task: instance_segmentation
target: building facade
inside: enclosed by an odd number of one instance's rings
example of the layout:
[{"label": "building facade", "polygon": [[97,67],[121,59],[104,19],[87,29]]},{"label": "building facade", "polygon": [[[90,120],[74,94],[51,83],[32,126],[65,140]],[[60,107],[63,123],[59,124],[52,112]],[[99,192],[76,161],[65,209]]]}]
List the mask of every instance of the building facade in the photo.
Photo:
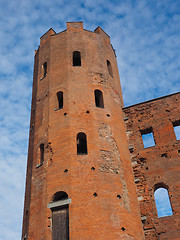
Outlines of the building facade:
[{"label": "building facade", "polygon": [[[58,33],[51,29],[42,36],[39,48],[35,53],[29,144],[26,183],[22,239],[35,240],[62,240],[66,239],[79,240],[101,239],[105,240],[122,239],[168,239],[169,234],[175,238],[178,234],[179,206],[177,190],[179,186],[178,173],[179,143],[173,131],[173,126],[178,126],[180,118],[178,108],[179,94],[124,108],[119,76],[115,52],[110,42],[109,36],[99,27],[92,32],[83,29],[83,22],[69,22],[65,31]],[[165,225],[162,219],[158,220],[153,194],[160,187],[166,188],[169,192],[174,216],[164,217]],[[143,150],[141,134],[152,131],[157,145]],[[162,171],[158,172],[157,166],[161,166]],[[166,174],[167,166],[172,166]],[[163,112],[159,117],[160,107]],[[160,165],[165,163],[164,158],[166,162],[164,168]],[[162,126],[158,125],[162,119]],[[167,136],[164,132],[163,127],[167,132]],[[167,177],[171,176],[170,182]],[[168,138],[168,143],[164,141]]]}]

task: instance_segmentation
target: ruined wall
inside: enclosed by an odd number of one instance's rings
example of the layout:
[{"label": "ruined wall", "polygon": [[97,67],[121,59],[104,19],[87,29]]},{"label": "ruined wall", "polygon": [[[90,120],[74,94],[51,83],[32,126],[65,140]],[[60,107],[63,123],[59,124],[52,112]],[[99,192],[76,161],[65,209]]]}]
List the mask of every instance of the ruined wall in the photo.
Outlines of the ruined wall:
[{"label": "ruined wall", "polygon": [[[161,239],[176,240],[180,238],[180,176],[179,172],[180,166],[180,140],[177,141],[173,127],[173,123],[180,121],[180,93],[171,95],[124,108],[124,120],[126,124],[129,147],[134,174],[134,178],[137,189],[137,193],[145,235],[147,240]],[[161,186],[165,185],[168,191],[173,212],[173,216],[160,217],[158,218],[154,196],[155,185],[157,185]],[[155,142],[155,146],[144,148],[141,133],[145,132],[147,129],[151,129],[153,133]]]}]

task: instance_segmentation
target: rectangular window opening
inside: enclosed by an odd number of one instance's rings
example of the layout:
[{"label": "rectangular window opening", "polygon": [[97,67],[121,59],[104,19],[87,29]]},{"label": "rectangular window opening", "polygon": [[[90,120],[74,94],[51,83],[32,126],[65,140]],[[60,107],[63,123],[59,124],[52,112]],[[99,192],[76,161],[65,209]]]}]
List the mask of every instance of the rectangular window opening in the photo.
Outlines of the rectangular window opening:
[{"label": "rectangular window opening", "polygon": [[41,144],[40,147],[40,165],[42,165],[44,161],[44,144]]},{"label": "rectangular window opening", "polygon": [[153,134],[153,132],[152,128],[148,128],[148,129],[141,130],[141,133],[143,141],[144,148],[146,148],[150,147],[155,146],[155,142]]},{"label": "rectangular window opening", "polygon": [[58,105],[58,109],[62,109],[63,107],[63,93],[64,92],[61,91],[57,92]]},{"label": "rectangular window opening", "polygon": [[175,134],[177,140],[180,140],[180,120],[173,122],[173,126]]}]

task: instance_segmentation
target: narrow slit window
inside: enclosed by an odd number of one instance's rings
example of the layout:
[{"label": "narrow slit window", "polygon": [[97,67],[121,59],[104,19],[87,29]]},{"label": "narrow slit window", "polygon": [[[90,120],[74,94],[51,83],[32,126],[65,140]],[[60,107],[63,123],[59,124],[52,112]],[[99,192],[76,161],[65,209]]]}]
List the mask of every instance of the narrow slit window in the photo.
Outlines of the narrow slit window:
[{"label": "narrow slit window", "polygon": [[42,165],[44,161],[44,144],[41,144],[40,147],[40,165]]},{"label": "narrow slit window", "polygon": [[95,101],[96,107],[103,108],[104,108],[103,93],[99,90],[96,89],[94,92],[95,96]]},{"label": "narrow slit window", "polygon": [[62,109],[63,107],[63,93],[64,92],[61,91],[57,92],[58,108],[58,109]]},{"label": "narrow slit window", "polygon": [[174,121],[173,126],[176,137],[177,140],[180,140],[180,120],[175,122]]},{"label": "narrow slit window", "polygon": [[87,153],[87,141],[86,134],[82,132],[81,132],[77,134],[77,154],[80,155],[86,155]]},{"label": "narrow slit window", "polygon": [[47,62],[44,62],[42,66],[43,72],[43,74],[42,78],[45,78],[47,74]]},{"label": "narrow slit window", "polygon": [[141,130],[141,133],[143,141],[144,148],[146,148],[150,147],[155,146],[155,143],[153,133],[152,128],[148,128],[150,129]]},{"label": "narrow slit window", "polygon": [[113,77],[113,73],[111,64],[109,60],[107,60],[107,64],[108,72],[111,77]]},{"label": "narrow slit window", "polygon": [[154,195],[155,201],[158,217],[170,216],[173,215],[172,209],[169,197],[168,190],[163,186],[165,185],[161,185],[157,188],[155,188]]},{"label": "narrow slit window", "polygon": [[78,51],[74,51],[73,54],[73,66],[81,66],[81,53]]}]

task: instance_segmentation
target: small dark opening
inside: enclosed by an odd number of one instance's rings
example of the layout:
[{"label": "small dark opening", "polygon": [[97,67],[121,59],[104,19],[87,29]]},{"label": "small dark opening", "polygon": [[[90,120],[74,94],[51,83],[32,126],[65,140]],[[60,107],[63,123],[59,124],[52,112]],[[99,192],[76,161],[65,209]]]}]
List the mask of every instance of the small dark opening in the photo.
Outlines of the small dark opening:
[{"label": "small dark opening", "polygon": [[111,64],[109,60],[107,60],[107,64],[108,72],[111,77],[113,77],[113,73]]},{"label": "small dark opening", "polygon": [[68,169],[65,169],[64,172],[67,173],[68,171]]},{"label": "small dark opening", "polygon": [[40,147],[40,164],[42,165],[44,161],[44,144],[41,144]]},{"label": "small dark opening", "polygon": [[63,93],[64,92],[61,91],[57,92],[58,106],[59,109],[62,109],[63,107]]},{"label": "small dark opening", "polygon": [[65,112],[64,115],[65,116],[68,114]]},{"label": "small dark opening", "polygon": [[81,132],[77,134],[77,153],[78,155],[82,155],[87,154],[87,143],[86,134],[82,132]]},{"label": "small dark opening", "polygon": [[97,197],[98,194],[96,192],[92,195],[95,197]]},{"label": "small dark opening", "polygon": [[73,54],[73,66],[81,66],[81,55],[79,51],[74,51]]},{"label": "small dark opening", "polygon": [[103,94],[100,90],[96,89],[94,92],[95,96],[95,101],[96,107],[104,108]]},{"label": "small dark opening", "polygon": [[107,117],[110,117],[110,114],[106,114]]},{"label": "small dark opening", "polygon": [[47,62],[44,62],[43,65],[43,77],[46,77],[47,73]]},{"label": "small dark opening", "polygon": [[95,167],[92,167],[91,170],[95,170]]},{"label": "small dark opening", "polygon": [[161,157],[163,157],[167,158],[168,157],[167,153],[163,153],[162,155],[161,153]]},{"label": "small dark opening", "polygon": [[125,228],[123,227],[120,229],[123,231],[125,231]]},{"label": "small dark opening", "polygon": [[86,111],[86,113],[89,113],[89,111]]},{"label": "small dark opening", "polygon": [[121,196],[119,195],[116,196],[118,197],[116,198],[121,199]]},{"label": "small dark opening", "polygon": [[62,191],[55,193],[52,200],[54,201],[52,202],[56,202],[56,201],[68,199],[68,196],[66,192]]}]

